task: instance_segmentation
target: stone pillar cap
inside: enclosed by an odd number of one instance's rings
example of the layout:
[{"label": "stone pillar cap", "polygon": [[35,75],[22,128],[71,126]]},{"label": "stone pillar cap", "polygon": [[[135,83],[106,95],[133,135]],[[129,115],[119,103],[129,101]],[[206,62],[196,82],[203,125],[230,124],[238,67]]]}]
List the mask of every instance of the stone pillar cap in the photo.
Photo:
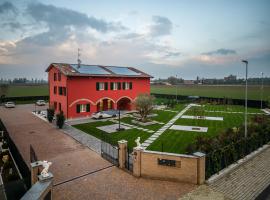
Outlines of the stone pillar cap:
[{"label": "stone pillar cap", "polygon": [[196,152],[192,154],[195,156],[202,157],[203,157],[207,154],[200,152]]},{"label": "stone pillar cap", "polygon": [[139,151],[141,151],[145,149],[142,147],[135,147],[132,149]]},{"label": "stone pillar cap", "polygon": [[127,143],[129,141],[123,140],[118,141],[119,144]]}]

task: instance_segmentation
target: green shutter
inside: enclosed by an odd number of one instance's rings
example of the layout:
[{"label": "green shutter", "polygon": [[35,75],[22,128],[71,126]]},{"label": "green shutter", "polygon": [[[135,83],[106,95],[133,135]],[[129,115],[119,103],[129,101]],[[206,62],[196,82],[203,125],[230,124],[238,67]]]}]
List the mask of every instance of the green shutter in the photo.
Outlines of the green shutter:
[{"label": "green shutter", "polygon": [[123,90],[125,90],[125,82],[123,82],[122,85]]},{"label": "green shutter", "polygon": [[108,82],[105,82],[105,90],[108,90]]},{"label": "green shutter", "polygon": [[80,113],[80,104],[78,104],[77,103],[76,108],[77,113]]},{"label": "green shutter", "polygon": [[99,82],[96,82],[96,90],[99,91]]},{"label": "green shutter", "polygon": [[86,104],[86,112],[90,112],[90,104]]},{"label": "green shutter", "polygon": [[129,85],[130,91],[132,88],[132,82],[130,82]]},{"label": "green shutter", "polygon": [[112,81],[110,84],[110,90],[113,90],[113,87],[114,83]]},{"label": "green shutter", "polygon": [[121,90],[121,82],[118,82],[118,88],[116,89]]}]

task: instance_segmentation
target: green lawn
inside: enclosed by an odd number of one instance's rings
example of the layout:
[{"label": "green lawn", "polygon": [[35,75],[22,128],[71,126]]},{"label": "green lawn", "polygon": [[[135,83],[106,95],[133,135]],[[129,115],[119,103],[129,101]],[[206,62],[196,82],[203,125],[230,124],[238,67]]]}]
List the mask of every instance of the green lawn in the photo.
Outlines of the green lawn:
[{"label": "green lawn", "polygon": [[137,130],[138,129],[131,129],[113,133],[107,133],[95,127],[103,126],[113,124],[115,123],[108,121],[96,121],[98,122],[93,122],[89,123],[74,125],[73,127],[85,132],[86,133],[94,136],[99,139],[104,140],[105,136],[108,140],[106,141],[110,141],[113,145],[117,145],[117,142],[120,140],[124,139],[128,141],[128,147],[131,148],[135,146],[136,146],[135,141],[136,138],[137,140],[137,137],[141,137],[141,142],[145,141],[148,138],[153,134],[149,133]]},{"label": "green lawn", "polygon": [[[169,152],[174,153],[186,153],[185,150],[189,144],[194,142],[196,137],[202,134],[208,137],[213,137],[219,134],[228,128],[231,128],[239,126],[244,123],[244,115],[242,114],[215,113],[210,112],[204,112],[205,116],[210,116],[223,117],[223,121],[204,120],[186,119],[181,118],[176,121],[174,125],[180,125],[195,126],[208,127],[207,133],[203,133],[187,131],[172,130],[168,129],[155,141],[148,147],[148,150],[159,151]],[[194,115],[194,112],[189,111],[184,114],[187,115]],[[235,111],[232,107],[231,110]],[[212,106],[213,109],[216,106]],[[250,118],[253,115],[249,115]],[[216,108],[218,111],[218,106]]]},{"label": "green lawn", "polygon": [[[227,98],[244,99],[245,97],[245,86],[230,86],[224,85],[220,86],[214,85],[181,85],[177,86],[177,92],[179,95],[190,96],[215,97],[220,98],[226,97]],[[171,94],[175,95],[176,93],[176,86],[151,85],[151,93],[164,94]],[[248,99],[255,100],[260,100],[260,95],[261,93],[260,86],[256,86],[252,85],[248,87]],[[264,100],[266,100],[270,101],[270,86],[264,86]]]},{"label": "green lawn", "polygon": [[49,85],[24,85],[22,86],[10,85],[8,90],[7,97],[12,97],[29,96],[45,96],[49,95],[48,86]]}]

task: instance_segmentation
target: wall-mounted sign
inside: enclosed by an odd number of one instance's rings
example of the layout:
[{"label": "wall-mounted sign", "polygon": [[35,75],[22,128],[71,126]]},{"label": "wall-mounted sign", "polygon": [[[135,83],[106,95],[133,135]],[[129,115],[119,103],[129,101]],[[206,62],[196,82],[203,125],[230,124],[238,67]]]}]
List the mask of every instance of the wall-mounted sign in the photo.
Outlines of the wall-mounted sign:
[{"label": "wall-mounted sign", "polygon": [[181,162],[180,161],[165,159],[161,159],[157,158],[159,159],[156,161],[158,161],[158,165],[168,166],[173,167],[181,167]]}]

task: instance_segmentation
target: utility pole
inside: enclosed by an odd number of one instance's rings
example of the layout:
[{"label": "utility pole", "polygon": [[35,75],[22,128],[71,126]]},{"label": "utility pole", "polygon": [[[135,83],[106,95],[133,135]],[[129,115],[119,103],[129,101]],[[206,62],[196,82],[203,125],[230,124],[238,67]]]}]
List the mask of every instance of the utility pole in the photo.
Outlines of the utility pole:
[{"label": "utility pole", "polygon": [[242,60],[242,62],[246,64],[246,80],[245,95],[245,139],[247,136],[247,85],[248,83],[247,84],[248,79],[247,81],[248,73],[248,61],[246,60]]},{"label": "utility pole", "polygon": [[263,82],[263,77],[264,73],[262,71],[261,74],[261,110],[263,107],[263,91],[264,87]]}]

